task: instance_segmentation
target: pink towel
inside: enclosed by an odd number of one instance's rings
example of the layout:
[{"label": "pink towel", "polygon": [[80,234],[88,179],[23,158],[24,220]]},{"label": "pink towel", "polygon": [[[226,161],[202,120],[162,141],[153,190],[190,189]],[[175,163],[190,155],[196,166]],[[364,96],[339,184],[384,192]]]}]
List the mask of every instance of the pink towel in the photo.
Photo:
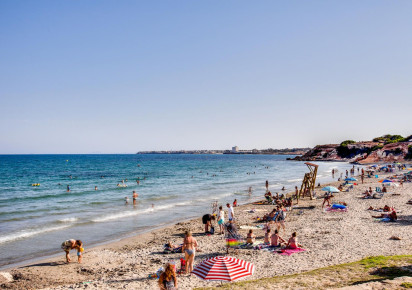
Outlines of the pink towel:
[{"label": "pink towel", "polygon": [[301,252],[306,251],[306,250],[302,248],[291,249],[287,248],[289,249],[283,249],[277,252],[278,253],[281,255],[287,255],[289,256],[295,253],[297,253]]}]

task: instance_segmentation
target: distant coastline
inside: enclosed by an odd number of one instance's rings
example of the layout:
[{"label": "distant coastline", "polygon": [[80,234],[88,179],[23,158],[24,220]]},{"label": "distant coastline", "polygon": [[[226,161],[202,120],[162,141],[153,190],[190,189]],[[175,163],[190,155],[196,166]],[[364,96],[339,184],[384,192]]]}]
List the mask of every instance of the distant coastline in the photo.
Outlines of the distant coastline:
[{"label": "distant coastline", "polygon": [[270,149],[264,149],[260,150],[256,149],[248,150],[195,150],[160,151],[140,151],[135,154],[234,154],[234,155],[238,154],[243,155],[247,154],[266,155],[302,155],[308,152],[312,148],[292,148],[278,149],[274,149],[268,148]]}]

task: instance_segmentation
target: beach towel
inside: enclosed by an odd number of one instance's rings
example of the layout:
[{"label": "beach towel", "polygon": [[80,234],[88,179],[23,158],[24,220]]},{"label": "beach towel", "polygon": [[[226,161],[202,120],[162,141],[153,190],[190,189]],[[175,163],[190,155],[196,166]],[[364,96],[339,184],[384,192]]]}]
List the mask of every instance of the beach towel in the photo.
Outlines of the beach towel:
[{"label": "beach towel", "polygon": [[382,222],[394,222],[396,221],[389,219],[391,218],[376,218],[377,221]]},{"label": "beach towel", "polygon": [[306,251],[306,250],[302,248],[297,248],[293,249],[287,248],[289,249],[282,249],[278,251],[275,252],[281,255],[285,255],[289,256],[295,253],[297,253],[301,252]]},{"label": "beach towel", "polygon": [[347,208],[342,209],[338,208],[339,209],[335,208],[329,207],[325,209],[325,211],[330,212],[347,212]]},{"label": "beach towel", "polygon": [[249,229],[256,230],[261,229],[264,227],[262,226],[254,226],[242,225],[241,224],[240,229]]},{"label": "beach towel", "polygon": [[256,250],[260,250],[265,249],[270,247],[270,244],[260,243],[258,244],[253,248]]}]

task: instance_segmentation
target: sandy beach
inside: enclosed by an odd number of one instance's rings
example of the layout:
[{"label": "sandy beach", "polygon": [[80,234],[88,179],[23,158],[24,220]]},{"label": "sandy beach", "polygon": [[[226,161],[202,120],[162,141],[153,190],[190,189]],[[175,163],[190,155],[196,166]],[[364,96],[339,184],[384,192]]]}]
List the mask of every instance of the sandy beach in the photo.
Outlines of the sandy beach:
[{"label": "sandy beach", "polygon": [[[297,232],[299,241],[307,251],[287,256],[263,250],[240,249],[236,257],[253,263],[256,268],[255,274],[245,279],[252,279],[297,273],[332,265],[355,261],[369,256],[407,254],[412,254],[412,205],[405,204],[412,196],[412,183],[406,183],[398,187],[390,186],[383,199],[362,199],[362,193],[370,186],[374,188],[381,185],[378,180],[396,173],[379,174],[379,178],[365,178],[365,183],[355,186],[353,190],[336,194],[331,202],[345,202],[348,206],[348,212],[326,212],[322,207],[323,198],[311,200],[305,198],[288,213],[286,220],[286,232],[281,232],[281,236],[287,240],[292,232]],[[198,241],[201,251],[196,254],[195,265],[206,258],[226,254],[225,241],[222,235],[205,236],[201,216],[206,213],[199,213],[199,218],[182,222],[144,234],[94,248],[87,248],[87,241],[84,241],[86,247],[82,265],[75,262],[66,265],[63,252],[58,257],[3,271],[0,277],[0,284],[3,288],[18,289],[71,289],[76,288],[99,289],[156,289],[158,280],[147,278],[167,262],[173,260],[179,266],[183,253],[163,254],[163,245],[169,241],[175,244],[181,244],[185,230],[190,229]],[[274,206],[247,204],[234,208],[238,227],[262,225],[256,222],[256,218],[272,210]],[[220,282],[204,281],[193,275],[182,275],[177,277],[179,289],[189,289],[206,286],[218,286]],[[380,212],[366,210],[371,206],[375,208],[385,206],[394,207],[398,212],[398,222],[380,222],[372,217]],[[254,230],[258,240],[263,242],[264,230]],[[242,235],[246,237],[247,229],[238,229]],[[315,188],[318,196],[324,195],[319,188]],[[398,236],[401,240],[391,240],[391,236]],[[250,213],[250,209],[256,209],[256,213]],[[71,255],[75,261],[75,251]]]}]

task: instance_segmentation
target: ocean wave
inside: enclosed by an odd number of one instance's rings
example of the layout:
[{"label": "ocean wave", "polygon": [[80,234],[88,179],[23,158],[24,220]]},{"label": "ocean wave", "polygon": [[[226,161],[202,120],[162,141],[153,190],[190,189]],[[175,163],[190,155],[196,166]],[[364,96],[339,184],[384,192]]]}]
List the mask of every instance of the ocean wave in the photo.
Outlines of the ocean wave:
[{"label": "ocean wave", "polygon": [[72,226],[70,225],[64,225],[62,226],[46,227],[38,229],[24,230],[14,233],[13,233],[0,237],[0,244],[1,244],[30,237],[32,236],[41,234],[52,231],[60,230]]},{"label": "ocean wave", "polygon": [[67,218],[59,219],[58,221],[62,223],[72,222],[76,222],[78,219],[79,218],[72,217],[71,218]]},{"label": "ocean wave", "polygon": [[288,182],[301,182],[302,180],[302,178],[297,178],[299,179],[292,179],[286,181]]},{"label": "ocean wave", "polygon": [[111,214],[96,218],[92,219],[91,221],[98,223],[100,222],[104,222],[111,221],[119,219],[131,217],[139,215],[167,209],[172,208],[178,206],[184,206],[189,204],[193,202],[191,201],[187,201],[185,202],[175,203],[164,205],[157,206],[155,205],[152,209],[152,207],[141,210],[136,210],[123,212],[119,213]]}]

